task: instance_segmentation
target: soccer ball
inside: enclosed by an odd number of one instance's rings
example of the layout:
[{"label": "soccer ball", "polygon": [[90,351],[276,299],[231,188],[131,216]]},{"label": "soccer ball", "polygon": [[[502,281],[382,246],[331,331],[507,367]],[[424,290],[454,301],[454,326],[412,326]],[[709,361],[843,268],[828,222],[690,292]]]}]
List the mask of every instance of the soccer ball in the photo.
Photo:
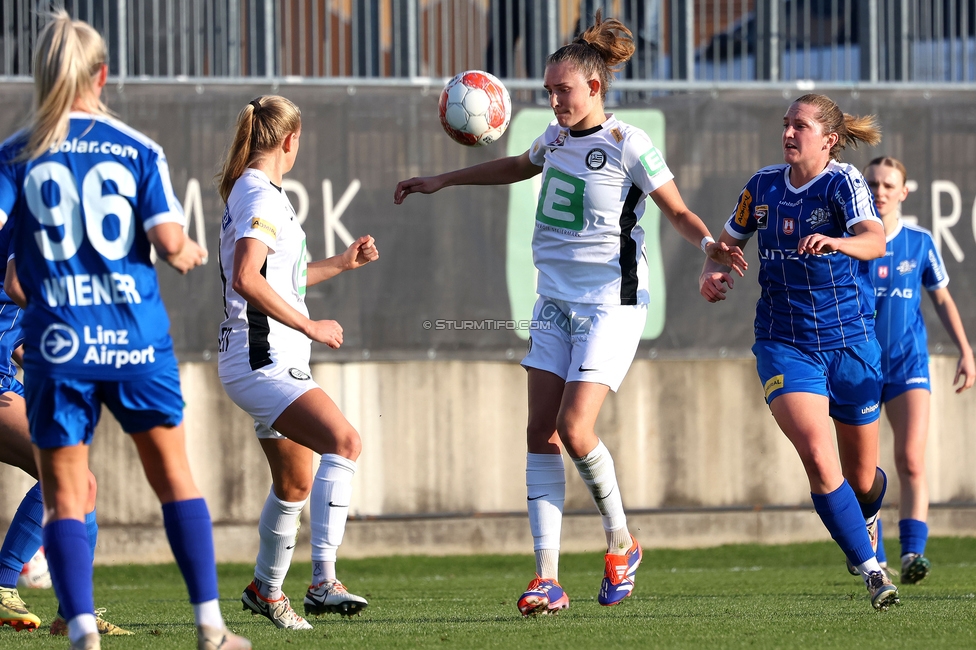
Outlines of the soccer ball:
[{"label": "soccer ball", "polygon": [[449,81],[441,93],[439,101],[439,113],[441,124],[450,137],[460,144],[471,146],[485,146],[500,138],[510,123],[511,117],[511,102],[509,93],[500,80],[487,72],[471,70],[459,74]]}]

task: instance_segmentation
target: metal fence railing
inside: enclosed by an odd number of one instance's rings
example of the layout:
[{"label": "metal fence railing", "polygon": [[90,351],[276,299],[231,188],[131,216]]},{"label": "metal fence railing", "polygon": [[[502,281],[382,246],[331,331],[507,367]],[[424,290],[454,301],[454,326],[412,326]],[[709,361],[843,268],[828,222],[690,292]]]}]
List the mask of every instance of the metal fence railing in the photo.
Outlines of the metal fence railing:
[{"label": "metal fence railing", "polygon": [[508,80],[541,78],[546,55],[569,40],[599,9],[624,21],[634,32],[638,51],[621,76],[638,81],[793,81],[970,83],[976,81],[976,0],[0,0],[0,76],[29,77],[31,50],[47,9],[57,6],[94,25],[109,42],[111,74],[121,79],[290,77],[315,78],[412,78],[445,77],[467,68],[487,69]]}]

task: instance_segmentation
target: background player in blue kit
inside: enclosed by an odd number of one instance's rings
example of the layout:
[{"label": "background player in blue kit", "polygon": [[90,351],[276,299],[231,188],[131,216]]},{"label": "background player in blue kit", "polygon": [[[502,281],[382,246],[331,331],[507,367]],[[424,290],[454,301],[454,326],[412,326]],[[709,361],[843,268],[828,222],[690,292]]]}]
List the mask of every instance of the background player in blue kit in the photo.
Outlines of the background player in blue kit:
[{"label": "background player in blue kit", "polygon": [[608,392],[617,390],[633,361],[645,323],[649,297],[647,264],[640,221],[649,195],[682,237],[740,273],[746,266],[739,249],[714,242],[702,220],[685,205],[663,158],[646,133],[605,113],[604,102],[615,72],[634,54],[631,32],[616,19],[602,20],[598,10],[592,27],[548,57],[544,83],[556,118],[525,153],[430,177],[413,178],[398,183],[394,199],[398,205],[411,193],[431,193],[452,185],[510,184],[543,174],[533,238],[533,260],[539,272],[534,322],[553,324],[533,331],[523,364],[528,374],[528,409],[526,478],[529,520],[534,540],[537,573],[516,605],[523,616],[545,614],[568,607],[570,599],[558,583],[559,542],[566,485],[561,449],[564,445],[602,516],[607,545],[604,578],[597,598],[600,605],[616,605],[632,593],[642,550],[628,529],[612,456],[595,431],[595,423]]},{"label": "background player in blue kit", "polygon": [[[897,158],[881,157],[871,161],[864,171],[865,178],[874,195],[874,204],[884,224],[887,242],[885,257],[871,261],[871,277],[875,286],[876,312],[875,330],[882,349],[882,368],[884,379],[881,399],[894,434],[895,462],[900,481],[899,532],[901,547],[901,583],[912,584],[921,581],[930,572],[930,562],[924,555],[927,538],[928,490],[925,469],[925,448],[928,432],[930,401],[927,336],[921,309],[921,288],[928,290],[940,320],[960,353],[953,384],[958,384],[957,394],[970,388],[976,379],[976,363],[958,311],[947,287],[949,278],[929,231],[901,220],[900,205],[908,196],[906,168]],[[884,546],[879,543],[879,559]]]},{"label": "background player in blue kit", "polygon": [[[844,114],[827,96],[810,94],[793,101],[783,119],[782,145],[785,163],[760,169],[741,192],[738,203],[720,239],[727,244],[741,246],[755,234],[759,250],[761,299],[757,302],[754,351],[768,406],[781,429],[796,448],[807,474],[815,507],[828,530],[864,579],[874,607],[882,609],[898,601],[897,591],[879,565],[868,529],[874,530],[886,486],[885,474],[877,466],[881,388],[880,349],[873,327],[874,298],[866,261],[884,255],[884,231],[863,178],[857,168],[837,161],[842,148],[881,141],[873,117],[859,118]],[[713,260],[707,260],[700,278],[701,294],[712,303],[723,299],[734,280]],[[835,454],[830,421],[834,420],[840,460]]]},{"label": "background player in blue kit", "polygon": [[89,490],[88,448],[103,405],[109,408],[135,443],[149,482],[163,504],[163,519],[172,551],[186,582],[196,618],[198,648],[250,648],[250,643],[226,630],[219,607],[210,515],[191,475],[185,449],[179,376],[165,311],[150,256],[151,245],[171,266],[184,273],[205,261],[206,252],[184,235],[182,210],[172,191],[165,155],[156,143],[110,116],[99,98],[107,79],[106,45],[95,29],[61,11],[54,13],[38,36],[34,60],[35,102],[27,128],[0,146],[0,209],[8,214],[15,257],[9,261],[5,286],[9,295],[23,307],[25,399],[45,503],[44,543],[56,592],[65,615],[72,648],[99,649],[92,593],[92,556],[83,519]]},{"label": "background player in blue kit", "polygon": [[[23,312],[7,295],[0,283],[0,462],[18,467],[37,480],[38,474],[31,444],[22,384],[16,378],[16,368],[13,363],[14,351],[24,342],[20,322]],[[43,517],[44,513],[40,483],[36,483],[26,494],[11,521],[0,548],[0,625],[7,624],[18,630],[35,630],[40,624],[40,619],[28,610],[17,589],[18,577],[24,564],[31,559],[41,546]],[[89,472],[89,492],[85,504],[85,524],[91,550],[93,555],[98,532],[95,509],[97,487],[94,476]],[[5,274],[12,228],[0,228],[0,278]],[[132,634],[96,615],[96,624],[101,634],[116,635]],[[67,625],[60,611],[59,616],[52,621],[50,633],[57,635],[67,635]]]}]

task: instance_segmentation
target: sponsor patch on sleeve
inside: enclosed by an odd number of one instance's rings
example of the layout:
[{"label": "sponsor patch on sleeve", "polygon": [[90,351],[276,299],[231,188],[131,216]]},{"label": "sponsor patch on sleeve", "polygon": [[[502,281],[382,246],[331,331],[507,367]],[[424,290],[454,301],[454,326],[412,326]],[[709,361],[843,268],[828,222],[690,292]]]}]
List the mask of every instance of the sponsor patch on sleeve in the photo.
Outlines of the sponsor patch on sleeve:
[{"label": "sponsor patch on sleeve", "polygon": [[259,217],[254,217],[251,222],[251,228],[257,230],[262,231],[269,235],[273,238],[277,238],[277,229],[275,225],[268,221]]},{"label": "sponsor patch on sleeve", "polygon": [[650,177],[654,176],[666,168],[666,163],[656,147],[653,147],[639,158],[641,162]]},{"label": "sponsor patch on sleeve", "polygon": [[611,129],[610,133],[617,143],[619,143],[623,140],[623,136],[620,130],[616,128]]},{"label": "sponsor patch on sleeve", "polygon": [[744,189],[741,195],[736,211],[735,223],[744,229],[747,225],[750,214],[750,209],[752,202],[752,197],[751,193],[748,189]]},{"label": "sponsor patch on sleeve", "polygon": [[772,392],[773,392],[784,387],[784,376],[782,373],[771,378],[764,384],[765,398],[768,399]]}]

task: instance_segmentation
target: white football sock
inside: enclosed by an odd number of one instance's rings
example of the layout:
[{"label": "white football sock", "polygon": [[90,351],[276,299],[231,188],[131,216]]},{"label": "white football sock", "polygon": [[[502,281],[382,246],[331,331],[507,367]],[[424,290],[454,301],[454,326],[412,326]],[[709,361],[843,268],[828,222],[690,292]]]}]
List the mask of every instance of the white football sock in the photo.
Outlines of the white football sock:
[{"label": "white football sock", "polygon": [[278,499],[272,487],[266,500],[259,522],[260,545],[254,573],[261,595],[270,600],[277,600],[285,577],[290,566],[294,552],[300,515],[306,501],[288,502]]},{"label": "white football sock", "polygon": [[323,583],[335,582],[337,580],[336,571],[336,561],[312,561],[312,585],[317,585]]},{"label": "white football sock", "polygon": [[858,571],[865,580],[869,572],[878,572],[882,571],[879,563],[875,556],[873,557],[863,563],[855,566]]},{"label": "white football sock", "polygon": [[589,489],[594,502],[601,514],[608,545],[608,552],[615,554],[625,554],[631,545],[630,535],[615,474],[614,464],[608,449],[600,440],[596,447],[587,455],[578,459],[573,459],[581,477]]},{"label": "white football sock", "polygon": [[560,544],[561,522],[566,490],[564,463],[561,454],[540,454],[528,453],[526,464],[527,503],[530,528],[533,536],[536,561],[536,572],[540,577],[558,580],[558,560]]},{"label": "white football sock", "polygon": [[[316,562],[335,563],[337,549],[343,538],[349,507],[352,489],[352,480],[356,470],[356,462],[334,454],[323,454],[314,479],[311,495],[311,538],[313,570]],[[324,570],[328,568],[319,566]]]},{"label": "white football sock", "polygon": [[196,625],[203,625],[222,630],[225,626],[220,610],[218,600],[214,599],[203,603],[193,604],[194,613]]},{"label": "white football sock", "polygon": [[69,639],[73,643],[79,641],[87,635],[93,633],[98,633],[98,630],[94,614],[81,614],[76,616],[67,622]]}]

